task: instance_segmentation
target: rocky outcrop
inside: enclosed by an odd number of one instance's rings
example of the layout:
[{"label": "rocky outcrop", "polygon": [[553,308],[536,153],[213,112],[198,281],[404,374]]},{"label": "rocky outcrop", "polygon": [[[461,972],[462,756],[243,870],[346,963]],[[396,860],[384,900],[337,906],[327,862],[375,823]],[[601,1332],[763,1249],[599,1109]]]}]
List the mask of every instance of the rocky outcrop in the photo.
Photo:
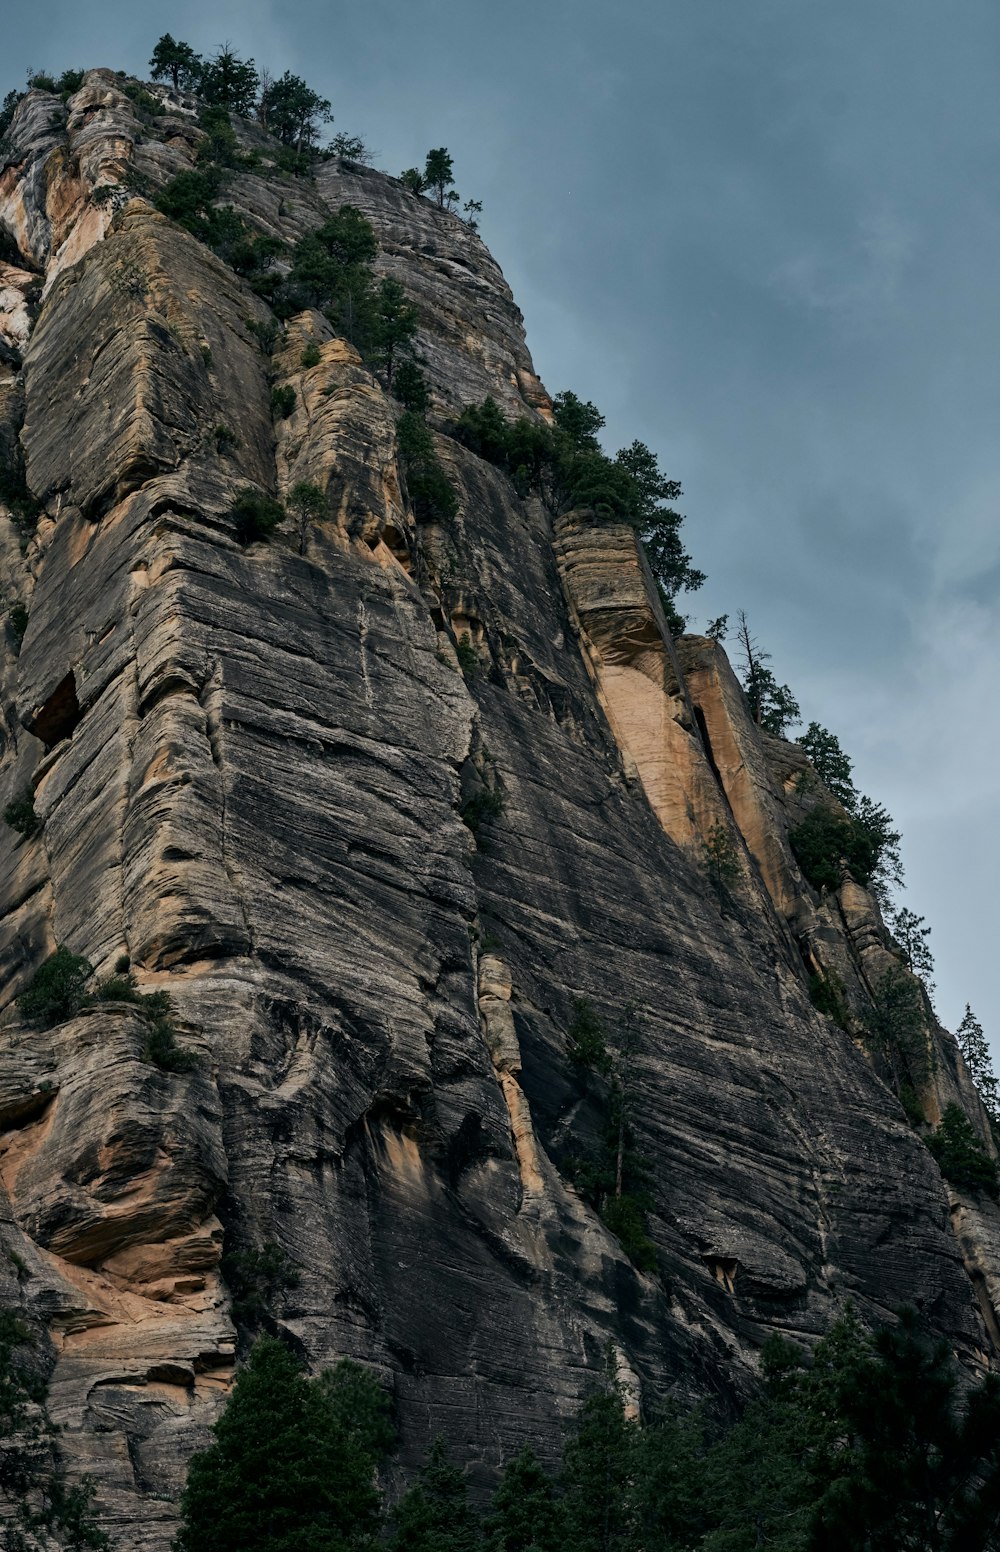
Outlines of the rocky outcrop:
[{"label": "rocky outcrop", "polygon": [[[19,108],[0,185],[0,228],[22,257],[2,270],[0,406],[10,449],[22,448],[40,522],[25,544],[0,507],[4,594],[30,605],[20,656],[8,635],[3,678],[2,801],[29,787],[42,829],[29,839],[8,830],[0,854],[0,1175],[6,1195],[3,1242],[24,1269],[17,1293],[42,1313],[53,1343],[52,1407],[71,1466],[95,1477],[100,1513],[118,1547],[167,1548],[186,1459],[203,1441],[231,1379],[237,1334],[223,1268],[265,1250],[289,1273],[267,1285],[268,1318],[316,1368],[347,1354],[372,1365],[395,1395],[406,1467],[438,1430],[453,1437],[480,1483],[523,1441],[557,1450],[560,1425],[611,1351],[635,1404],[748,1388],[765,1334],[818,1335],[848,1297],[872,1319],[912,1300],[970,1364],[986,1361],[997,1329],[996,1212],[952,1196],[850,1023],[842,1028],[809,1004],[807,969],[835,966],[856,1013],[891,951],[874,901],[851,883],[822,899],[802,880],[787,839],[802,758],[755,730],[721,649],[698,638],[672,644],[633,535],[574,512],[559,520],[447,435],[450,413],[489,392],[511,413],[548,413],[507,287],[473,231],[381,174],[327,162],[313,184],[269,171],[261,132],[240,127],[266,164],[234,173],[226,196],[259,228],[291,240],[345,201],[363,209],[381,242],[379,266],[402,280],[421,310],[421,345],[434,390],[436,447],[459,498],[453,522],[416,523],[396,447],[397,406],[359,354],[315,312],[293,318],[271,358],[258,345],[268,309],[223,264],[134,193],[191,164],[200,132],[181,99],[143,118],[115,76],[97,71],[67,104],[33,91]],[[567,1030],[582,996],[614,1035],[630,1006],[637,1033],[630,1074],[637,1141],[651,1171],[656,1272],[639,1270],[571,1181],[570,1156],[600,1147],[607,1096],[568,1059]],[[103,977],[127,954],[140,992],[167,991],[193,1072],[163,1072],[150,1059],[140,1004],[100,1002],[47,1032],[28,1026],[15,999],[57,943],[87,957]],[[289,519],[270,544],[238,544],[230,507],[243,487],[288,497],[304,483],[321,492],[321,507]],[[706,867],[705,844],[721,826],[739,858],[739,880],[720,892]],[[937,1030],[938,1083],[976,1109],[954,1047]],[[271,387],[293,389],[291,413],[271,423]]]}]

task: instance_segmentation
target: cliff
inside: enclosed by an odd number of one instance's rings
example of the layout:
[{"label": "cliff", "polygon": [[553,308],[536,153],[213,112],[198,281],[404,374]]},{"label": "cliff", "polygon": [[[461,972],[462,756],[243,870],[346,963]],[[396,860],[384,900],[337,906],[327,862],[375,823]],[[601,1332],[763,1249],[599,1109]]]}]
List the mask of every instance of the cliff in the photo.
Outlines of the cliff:
[{"label": "cliff", "polygon": [[[802,878],[787,836],[804,811],[805,755],[756,728],[722,648],[697,636],[672,643],[634,532],[575,511],[556,517],[447,433],[456,410],[491,394],[508,415],[549,413],[508,287],[474,231],[386,175],[333,160],[304,180],[269,166],[267,137],[241,125],[264,164],[232,173],[225,197],[260,231],[292,242],[346,202],[365,213],[381,244],[376,269],[401,280],[419,307],[436,447],[459,498],[453,522],[416,522],[396,441],[399,405],[318,312],[298,314],[267,356],[268,306],[207,248],[153,209],[148,196],[193,162],[201,135],[191,104],[157,88],[163,113],[143,112],[118,76],[94,70],[70,101],[32,90],[17,109],[0,170],[0,457],[24,464],[37,527],[0,499],[0,570],[5,598],[28,609],[22,645],[9,625],[3,662],[0,799],[31,789],[38,833],[4,831],[0,851],[1,1300],[25,1308],[50,1345],[50,1403],[72,1473],[90,1472],[115,1546],[161,1552],[169,1546],[186,1459],[203,1444],[234,1372],[233,1266],[258,1267],[269,1319],[316,1369],[346,1354],[371,1365],[393,1391],[407,1464],[444,1431],[481,1482],[526,1439],[547,1451],[609,1351],[634,1401],[746,1393],[767,1333],[814,1338],[849,1298],[868,1320],[912,1301],[970,1366],[996,1359],[1000,1212],[948,1189],[860,1033],[878,980],[898,958],[872,897],[850,880],[821,896]],[[571,1154],[600,1142],[602,1090],[569,1060],[567,1034],[580,997],[614,1030],[633,1006],[633,1127],[649,1172],[655,1264],[639,1269],[572,1181]],[[151,1062],[143,1005],[102,999],[48,1030],[26,1020],[15,999],[59,944],[109,976],[127,954],[141,993],[169,992],[189,1072]],[[229,509],[244,486],[283,496],[305,479],[325,492],[326,516],[264,543],[238,544]],[[925,1008],[928,1118],[956,1099],[993,1147],[960,1056]],[[848,1013],[841,1025],[810,1004],[808,974],[836,975]],[[721,890],[706,870],[705,842],[723,827],[739,876]],[[294,389],[292,414],[273,419],[273,387]],[[469,799],[497,794],[471,829]]]}]

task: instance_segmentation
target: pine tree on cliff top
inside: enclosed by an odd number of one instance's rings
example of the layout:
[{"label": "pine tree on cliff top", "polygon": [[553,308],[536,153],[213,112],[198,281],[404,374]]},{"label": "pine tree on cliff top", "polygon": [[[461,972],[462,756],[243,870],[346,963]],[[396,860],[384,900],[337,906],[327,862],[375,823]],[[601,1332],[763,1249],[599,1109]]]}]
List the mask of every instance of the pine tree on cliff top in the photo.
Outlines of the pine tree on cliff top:
[{"label": "pine tree on cliff top", "polygon": [[997,1079],[994,1072],[990,1048],[982,1026],[967,1003],[962,1021],[956,1032],[956,1039],[987,1112],[995,1126],[1000,1126],[1000,1096]]}]

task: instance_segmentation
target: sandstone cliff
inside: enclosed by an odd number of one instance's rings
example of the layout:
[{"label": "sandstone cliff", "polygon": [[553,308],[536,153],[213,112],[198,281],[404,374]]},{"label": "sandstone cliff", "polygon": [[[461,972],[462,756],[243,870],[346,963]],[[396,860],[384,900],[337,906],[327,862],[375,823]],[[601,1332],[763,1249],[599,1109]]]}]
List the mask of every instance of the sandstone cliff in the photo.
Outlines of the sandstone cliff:
[{"label": "sandstone cliff", "polygon": [[[28,609],[22,646],[9,628],[2,673],[2,800],[30,787],[41,830],[0,845],[0,1163],[4,1208],[0,1298],[28,1309],[51,1343],[51,1404],[71,1469],[93,1475],[102,1520],[120,1548],[167,1548],[186,1460],[203,1442],[232,1376],[238,1336],[221,1256],[279,1255],[269,1314],[315,1368],[348,1354],[372,1365],[394,1392],[407,1462],[443,1430],[482,1479],[526,1438],[548,1449],[610,1347],[636,1402],[745,1390],[766,1333],[815,1336],[849,1297],[871,1319],[914,1301],[968,1364],[993,1361],[1000,1303],[998,1210],[952,1193],[859,1039],[860,1018],[891,952],[875,902],[852,881],[822,898],[803,881],[787,838],[799,811],[804,755],[757,730],[722,650],[699,637],[672,643],[633,532],[573,512],[558,519],[447,435],[450,414],[490,393],[508,414],[548,412],[508,287],[475,233],[386,175],[329,161],[311,182],[267,166],[265,138],[245,125],[265,164],[233,175],[226,197],[261,230],[292,241],[346,201],[363,210],[380,239],[379,269],[400,279],[419,306],[438,451],[460,498],[450,525],[415,523],[395,442],[399,406],[318,313],[293,318],[272,359],[259,348],[269,309],[209,250],[151,208],[147,195],[192,162],[200,135],[190,103],[160,91],[165,113],[141,115],[118,76],[93,70],[69,102],[32,90],[19,107],[0,168],[0,458],[24,465],[41,517],[29,538],[0,503],[3,594]],[[657,1271],[640,1271],[570,1181],[566,1154],[601,1134],[601,1098],[567,1060],[567,1029],[580,996],[612,1027],[636,1003],[635,1130],[651,1171]],[[148,1060],[141,1008],[107,1000],[46,1031],[31,1026],[14,1000],[57,944],[87,957],[103,977],[127,954],[142,992],[169,991],[191,1072],[166,1072]],[[282,496],[300,479],[322,486],[329,517],[266,544],[238,545],[228,510],[245,484]],[[960,1057],[928,1015],[930,1117],[955,1097],[989,1138]],[[703,842],[720,825],[731,835],[741,875],[723,897],[706,874]],[[837,974],[851,1015],[843,1028],[810,1005],[808,971]],[[501,808],[472,833],[462,807],[489,788]],[[295,389],[291,416],[272,421],[273,383]]]}]

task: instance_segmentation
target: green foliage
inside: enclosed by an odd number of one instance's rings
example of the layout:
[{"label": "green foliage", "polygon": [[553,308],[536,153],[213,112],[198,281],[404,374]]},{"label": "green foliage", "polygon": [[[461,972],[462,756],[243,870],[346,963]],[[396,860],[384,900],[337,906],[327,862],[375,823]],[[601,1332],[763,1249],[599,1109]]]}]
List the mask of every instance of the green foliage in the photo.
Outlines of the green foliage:
[{"label": "green foliage", "polygon": [[294,389],[288,385],[275,385],[271,391],[270,405],[272,416],[276,419],[288,419],[294,410],[296,397]]},{"label": "green foliage", "polygon": [[[327,1379],[308,1381],[294,1358],[280,1342],[266,1337],[259,1339],[238,1376],[225,1411],[214,1429],[214,1444],[193,1458],[182,1502],[182,1527],[174,1547],[180,1552],[345,1552],[373,1545],[380,1522],[380,1500],[374,1477],[388,1430],[372,1428],[380,1407],[373,1381],[364,1381],[354,1364],[346,1374],[339,1365]],[[365,1391],[365,1403],[355,1424],[349,1399]]]},{"label": "green foliage", "polygon": [[[177,1044],[173,1023],[168,1012],[151,1017],[143,1052],[144,1059],[162,1071],[173,1074],[185,1074],[194,1071],[199,1066],[197,1057]],[[147,1006],[157,994],[152,994],[142,1000]]]},{"label": "green foliage", "polygon": [[279,1295],[298,1286],[299,1278],[281,1247],[271,1240],[258,1250],[226,1251],[222,1260],[222,1272],[230,1292],[234,1320],[241,1326],[257,1329],[272,1311]]},{"label": "green foliage", "polygon": [[440,208],[444,208],[449,191],[453,185],[453,162],[446,148],[441,147],[428,152],[422,177],[423,189],[432,191]]},{"label": "green foliage", "polygon": [[19,655],[27,627],[29,615],[26,605],[20,601],[16,601],[8,611],[8,620],[14,648],[15,655]]},{"label": "green foliage", "polygon": [[528,1447],[507,1464],[482,1521],[470,1504],[463,1475],[440,1438],[433,1443],[416,1478],[399,1500],[382,1541],[375,1470],[393,1444],[386,1398],[357,1365],[345,1362],[310,1382],[281,1343],[263,1338],[241,1370],[211,1448],[192,1461],[177,1552],[352,1552],[382,1544],[393,1552],[760,1552],[993,1552],[1000,1516],[1000,1383],[994,1374],[969,1388],[946,1343],[927,1339],[913,1310],[900,1311],[896,1323],[869,1336],[849,1307],[810,1354],[777,1337],[761,1351],[762,1384],[737,1421],[711,1426],[699,1410],[686,1416],[674,1405],[638,1424],[627,1415],[621,1390],[610,1378],[583,1402],[567,1433],[561,1468],[553,1480]]},{"label": "green foliage", "polygon": [[421,417],[425,415],[430,403],[430,395],[426,377],[418,364],[408,356],[400,362],[394,373],[392,385],[392,392],[405,408]]},{"label": "green foliage", "polygon": [[841,816],[822,802],[809,812],[801,823],[789,832],[790,843],[804,875],[814,888],[837,890],[841,885],[844,865],[858,884],[869,885],[876,862],[876,854],[870,835],[858,820],[850,816]]},{"label": "green foliage", "polygon": [[728,614],[724,614],[712,620],[707,624],[705,633],[708,638],[719,643],[724,641],[728,632]]},{"label": "green foliage", "polygon": [[963,1017],[955,1037],[965,1059],[970,1075],[978,1090],[986,1111],[993,1123],[1000,1124],[1000,1094],[997,1080],[993,1067],[991,1051],[982,1026],[967,1003]]},{"label": "green foliage", "polygon": [[40,71],[29,74],[28,79],[28,87],[31,89],[44,91],[55,94],[57,90],[57,82],[54,76],[45,71]]},{"label": "green foliage", "polygon": [[172,1004],[168,992],[160,991],[145,994],[140,991],[126,956],[116,963],[114,974],[99,981],[88,1001],[131,1003],[145,1022],[148,1029],[143,1049],[143,1059],[165,1072],[176,1074],[188,1073],[198,1068],[198,1059],[194,1054],[177,1045],[172,1015]]},{"label": "green foliage", "polygon": [[872,862],[868,886],[885,910],[888,906],[891,889],[903,883],[903,869],[900,854],[901,836],[886,808],[863,795],[859,800],[855,814],[856,821],[866,837],[872,852]]},{"label": "green foliage", "polygon": [[7,133],[13,121],[14,115],[18,105],[22,99],[23,93],[11,89],[4,97],[0,109],[0,143]]},{"label": "green foliage", "polygon": [[168,32],[158,40],[149,62],[150,77],[154,80],[170,79],[175,91],[195,89],[198,84],[203,61],[186,42],[175,40]]},{"label": "green foliage", "polygon": [[952,1103],[945,1108],[940,1124],[926,1140],[928,1146],[946,1179],[958,1188],[977,1194],[984,1193],[995,1199],[1000,1195],[997,1165],[984,1148],[973,1127],[958,1105]]},{"label": "green foliage", "polygon": [[274,317],[263,320],[247,320],[247,327],[257,340],[261,352],[266,355],[271,355],[276,347],[282,334],[282,329],[280,324]]},{"label": "green foliage", "polygon": [[372,359],[384,372],[387,386],[392,390],[395,371],[401,362],[411,356],[418,323],[416,308],[408,302],[403,287],[393,279],[386,277],[381,282],[374,298],[375,312],[372,331]]},{"label": "green foliage", "polygon": [[612,1061],[607,1046],[604,1026],[593,1005],[588,998],[576,997],[572,1004],[572,1015],[567,1030],[567,1047],[570,1060],[577,1068],[609,1076],[612,1070]]},{"label": "green foliage", "polygon": [[477,1515],[469,1503],[464,1475],[453,1463],[444,1440],[439,1437],[433,1442],[415,1481],[402,1496],[392,1515],[392,1529],[387,1543],[389,1552],[480,1552],[480,1529]]},{"label": "green foliage", "polygon": [[313,483],[300,481],[293,486],[288,498],[288,509],[295,524],[299,542],[298,546],[300,554],[305,554],[310,526],[323,520],[328,514],[327,499],[322,489]]},{"label": "green foliage", "polygon": [[11,802],[6,805],[3,814],[4,822],[11,828],[26,838],[30,838],[39,832],[42,827],[41,821],[35,812],[32,788],[26,785],[18,793]]},{"label": "green foliage", "polygon": [[198,91],[206,101],[246,117],[252,113],[259,84],[259,76],[252,59],[243,62],[229,45],[225,44],[219,48],[214,56],[202,64],[198,82]]},{"label": "green foliage", "polygon": [[36,500],[27,484],[23,463],[18,455],[17,461],[0,461],[0,501],[8,507],[13,525],[17,532],[23,548],[36,529],[38,520],[44,509],[41,503]]},{"label": "green foliage", "polygon": [[238,436],[230,427],[223,423],[218,423],[214,428],[212,435],[217,453],[223,456],[237,446],[239,442]]},{"label": "green foliage", "polygon": [[[4,1526],[3,1546],[17,1552],[57,1546],[64,1552],[110,1552],[110,1543],[94,1522],[90,1508],[95,1494],[89,1479],[69,1487],[54,1441],[57,1431],[46,1408],[47,1388],[42,1377],[44,1359],[32,1351],[33,1340],[27,1327],[9,1310],[0,1311],[0,1511]],[[20,1275],[19,1257],[11,1258]]]},{"label": "green foliage", "polygon": [[[597,1151],[578,1151],[581,1145],[570,1135],[560,1169],[599,1214],[638,1268],[651,1273],[657,1270],[656,1250],[646,1231],[646,1215],[654,1205],[648,1189],[650,1170],[637,1148],[632,1121],[635,1047],[638,1033],[634,1005],[629,1003],[619,1023],[613,1051],[605,1048],[607,1061],[589,1067],[599,1086],[594,1093],[603,1111],[603,1123]],[[610,1077],[610,1083],[600,1083],[600,1077]]]},{"label": "green foliage", "polygon": [[600,1210],[604,1223],[619,1241],[627,1256],[638,1269],[649,1274],[655,1273],[657,1269],[656,1246],[647,1233],[646,1214],[651,1202],[647,1192],[636,1193],[624,1190],[619,1193],[607,1195]]},{"label": "green foliage", "polygon": [[828,789],[848,811],[853,811],[858,795],[852,779],[852,762],[841,747],[835,735],[813,720],[804,733],[796,740],[804,750],[820,779]]},{"label": "green foliage", "polygon": [[122,87],[122,91],[134,104],[141,119],[148,120],[163,114],[165,110],[159,98],[149,93],[137,82],[125,82]]},{"label": "green foliage", "polygon": [[40,967],[17,1000],[18,1009],[28,1021],[42,1028],[50,1028],[75,1016],[87,1004],[86,984],[93,972],[93,966],[84,957],[75,955],[66,947],[60,946]]},{"label": "green foliage", "polygon": [[303,349],[300,360],[300,365],[305,371],[320,364],[322,358],[319,345],[314,341],[309,341]]},{"label": "green foliage", "polygon": [[553,1482],[530,1447],[526,1445],[505,1467],[493,1496],[485,1527],[485,1547],[491,1552],[564,1552],[562,1507],[556,1497]]},{"label": "green foliage", "polygon": [[814,1007],[846,1030],[849,1026],[849,1017],[845,1000],[843,983],[833,970],[828,972],[809,974],[808,986],[810,999]]},{"label": "green foliage", "polygon": [[378,249],[372,226],[355,207],[344,204],[317,229],[301,238],[294,247],[290,271],[272,297],[272,305],[280,317],[287,318],[310,306],[323,312],[337,331],[350,340],[363,354],[370,350],[377,319],[371,264]]},{"label": "green foliage", "polygon": [[866,1021],[869,1048],[887,1069],[896,1093],[900,1094],[905,1082],[919,1090],[931,1074],[932,1060],[920,988],[912,975],[898,967],[892,967],[883,976],[875,989],[873,1002]]},{"label": "green foliage", "polygon": [[742,871],[739,851],[729,826],[720,821],[712,825],[703,844],[704,864],[709,877],[718,891],[727,892],[740,880]]},{"label": "green foliage", "polygon": [[483,825],[493,823],[501,816],[504,806],[503,792],[497,787],[485,785],[464,801],[459,810],[459,815],[473,835],[479,848],[485,850],[485,839],[481,834]]},{"label": "green foliage", "polygon": [[419,522],[450,522],[458,512],[458,502],[450,482],[437,457],[431,432],[420,415],[407,409],[397,423],[397,443],[404,469],[407,491],[414,514]]},{"label": "green foliage", "polygon": [[504,469],[521,496],[536,490],[555,513],[577,508],[590,509],[598,520],[625,522],[637,528],[670,621],[676,629],[684,626],[671,601],[678,591],[700,587],[706,578],[694,568],[680,541],[681,515],[669,504],[681,495],[681,485],[661,475],[656,456],[643,443],[635,442],[611,459],[602,451],[597,436],[605,421],[596,407],[567,390],[554,400],[554,427],[523,417],[508,423],[492,397],[464,409],[454,427],[454,436],[478,455]]},{"label": "green foliage", "polygon": [[328,147],[329,154],[336,156],[349,163],[362,166],[371,164],[372,154],[362,137],[343,132],[339,132],[333,136]]},{"label": "green foliage", "polygon": [[791,726],[800,720],[800,709],[789,687],[778,683],[772,670],[767,665],[772,655],[762,651],[750,631],[745,612],[740,609],[737,636],[742,655],[743,686],[751,715],[758,726],[778,737],[784,737]]},{"label": "green foliage", "polygon": [[332,121],[331,104],[310,89],[303,79],[286,70],[281,77],[268,83],[262,93],[258,109],[258,117],[265,128],[286,146],[291,147],[300,155],[314,147],[318,138],[320,124]]},{"label": "green foliage", "polygon": [[579,1411],[564,1449],[560,1482],[562,1492],[561,1515],[566,1545],[576,1552],[622,1552],[633,1546],[632,1486],[638,1434],[637,1424],[626,1418],[621,1394],[611,1386],[587,1399]]},{"label": "green foliage", "polygon": [[475,679],[481,672],[482,664],[478,651],[472,643],[468,632],[463,632],[455,644],[455,650],[461,672],[466,679]]},{"label": "green foliage", "polygon": [[925,923],[925,919],[903,907],[891,914],[889,927],[901,950],[908,969],[923,980],[926,986],[931,989],[930,977],[933,973],[934,965],[933,955],[927,942],[931,930]]},{"label": "green foliage", "polygon": [[927,1119],[923,1104],[916,1089],[911,1083],[904,1081],[900,1086],[898,1095],[899,1101],[909,1122],[912,1126],[919,1127],[926,1124]]},{"label": "green foliage", "polygon": [[205,136],[198,146],[197,160],[200,165],[214,165],[218,168],[231,169],[242,165],[244,160],[229,112],[225,107],[217,104],[208,104],[199,111],[198,122]]},{"label": "green foliage", "polygon": [[246,486],[238,494],[230,510],[230,516],[234,523],[237,542],[244,547],[258,541],[269,541],[275,530],[285,520],[285,511],[279,500]]},{"label": "green foliage", "polygon": [[424,176],[418,168],[410,168],[404,170],[400,175],[400,181],[409,192],[415,195],[424,194],[426,187]]}]

